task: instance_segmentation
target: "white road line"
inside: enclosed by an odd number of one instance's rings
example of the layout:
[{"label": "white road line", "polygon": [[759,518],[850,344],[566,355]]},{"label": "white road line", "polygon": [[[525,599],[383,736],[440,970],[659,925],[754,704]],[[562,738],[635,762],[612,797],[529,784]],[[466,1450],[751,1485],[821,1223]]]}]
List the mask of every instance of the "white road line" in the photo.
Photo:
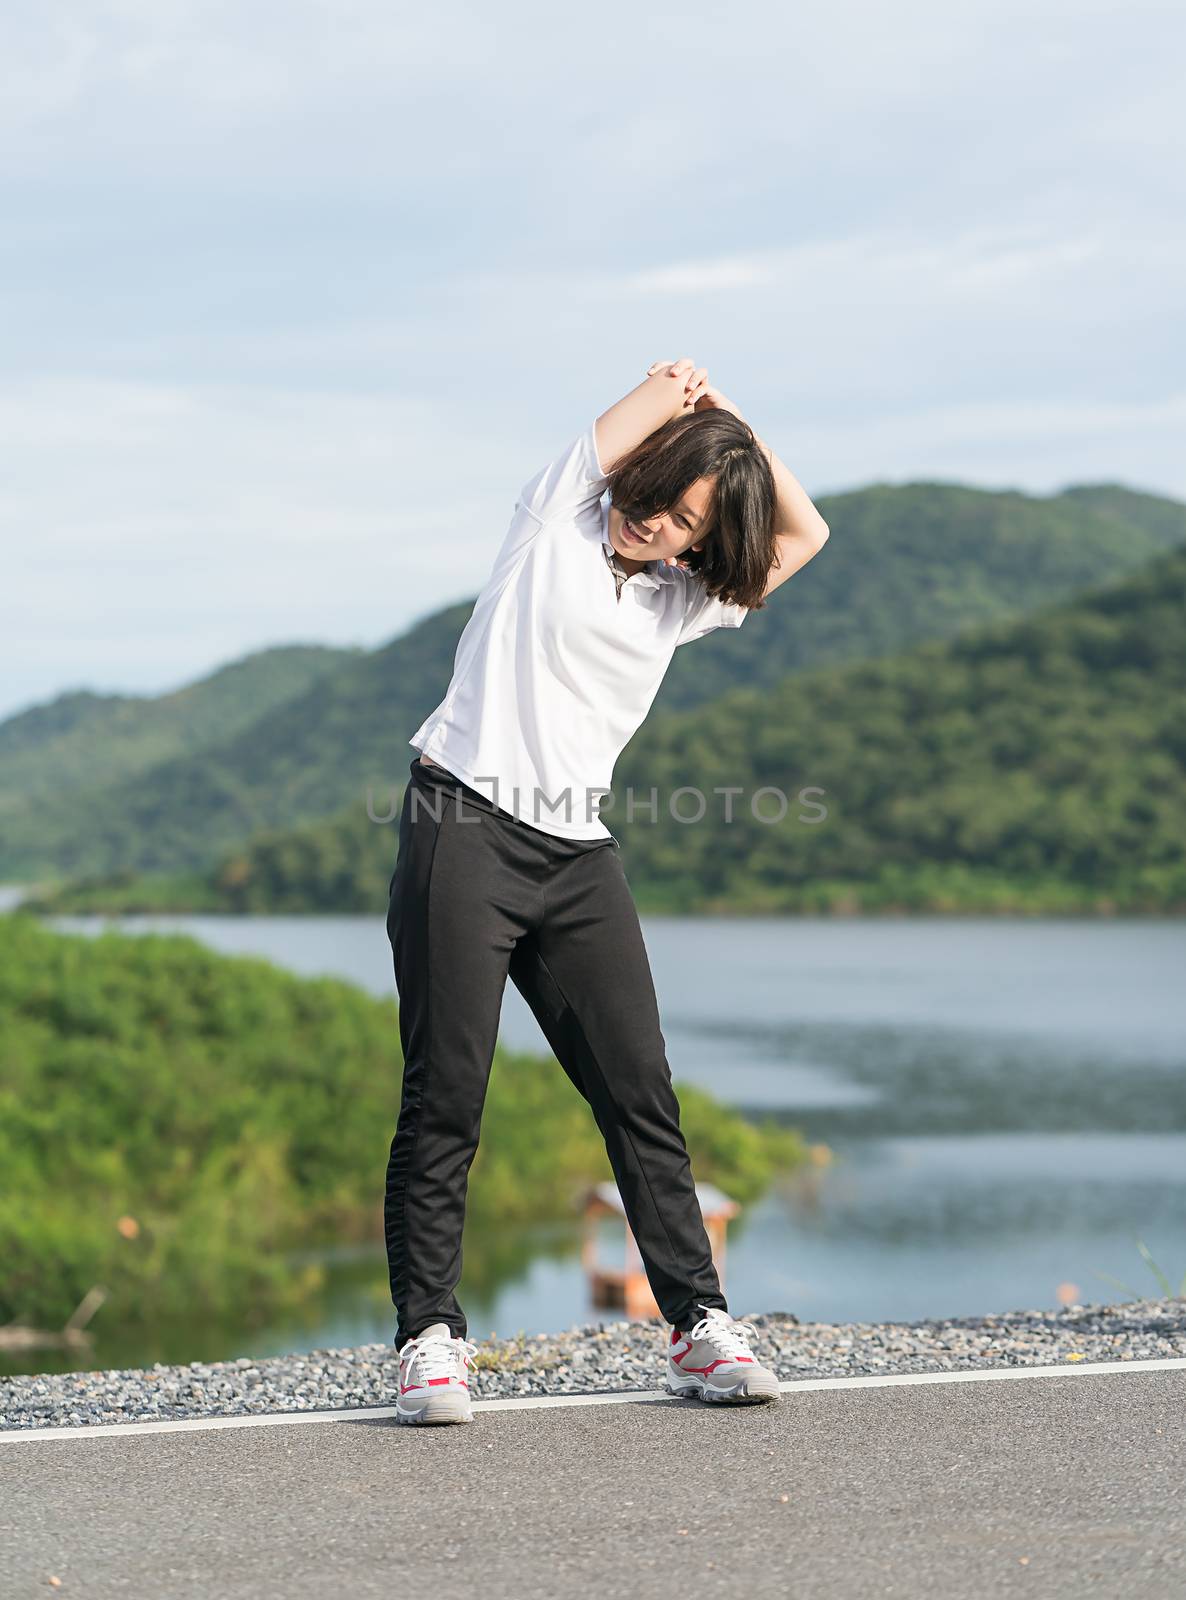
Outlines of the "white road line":
[{"label": "white road line", "polygon": [[[396,1407],[358,1407],[335,1411],[325,1410],[60,1427],[0,1429],[0,1444],[69,1439],[79,1439],[256,1426],[278,1426],[317,1423],[367,1421],[395,1417]],[[780,1391],[839,1390],[896,1386],[1142,1372],[1151,1370],[1186,1369],[1186,1358],[1155,1358],[1041,1366],[1008,1367],[923,1373],[784,1380],[779,1385]],[[474,1400],[474,1412],[631,1403],[670,1403],[676,1398],[660,1390]]]}]

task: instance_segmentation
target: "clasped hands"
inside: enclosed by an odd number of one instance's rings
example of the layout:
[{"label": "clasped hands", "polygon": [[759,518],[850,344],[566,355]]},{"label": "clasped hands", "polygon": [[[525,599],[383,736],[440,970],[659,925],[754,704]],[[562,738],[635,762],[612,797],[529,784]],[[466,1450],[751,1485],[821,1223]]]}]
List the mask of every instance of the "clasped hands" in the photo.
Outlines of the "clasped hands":
[{"label": "clasped hands", "polygon": [[725,397],[721,391],[709,383],[706,369],[696,366],[690,357],[673,362],[655,361],[647,370],[647,377],[661,375],[682,386],[681,415],[691,411],[714,409],[727,411],[744,421],[740,409]]}]

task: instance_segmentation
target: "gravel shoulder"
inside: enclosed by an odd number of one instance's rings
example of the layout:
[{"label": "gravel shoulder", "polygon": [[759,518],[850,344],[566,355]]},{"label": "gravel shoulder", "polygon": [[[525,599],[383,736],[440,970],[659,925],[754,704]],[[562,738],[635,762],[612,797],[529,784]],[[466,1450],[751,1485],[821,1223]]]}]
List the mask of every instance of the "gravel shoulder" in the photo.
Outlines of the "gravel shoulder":
[{"label": "gravel shoulder", "polygon": [[[1123,1302],[904,1323],[810,1323],[787,1313],[736,1313],[756,1327],[756,1350],[781,1380],[964,1370],[1095,1361],[1186,1358],[1186,1297]],[[260,1359],[0,1378],[0,1430],[376,1407],[392,1405],[399,1364],[393,1343]],[[562,1333],[478,1341],[476,1399],[655,1390],[662,1383],[666,1328],[658,1319],[641,1322],[607,1321],[577,1326]]]}]

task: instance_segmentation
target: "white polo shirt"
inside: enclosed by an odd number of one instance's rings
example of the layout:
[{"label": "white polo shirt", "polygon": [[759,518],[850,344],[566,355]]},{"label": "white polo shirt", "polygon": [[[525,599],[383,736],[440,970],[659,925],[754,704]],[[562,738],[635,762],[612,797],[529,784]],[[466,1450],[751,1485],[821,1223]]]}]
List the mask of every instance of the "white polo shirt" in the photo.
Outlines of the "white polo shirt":
[{"label": "white polo shirt", "polygon": [[607,839],[611,834],[598,814],[618,757],[649,711],[676,648],[719,627],[741,625],[748,608],[710,597],[696,574],[654,561],[620,584],[607,560],[609,502],[592,423],[523,488],[492,572],[458,641],[453,674],[444,698],[408,742],[516,818],[549,834],[572,839]]}]

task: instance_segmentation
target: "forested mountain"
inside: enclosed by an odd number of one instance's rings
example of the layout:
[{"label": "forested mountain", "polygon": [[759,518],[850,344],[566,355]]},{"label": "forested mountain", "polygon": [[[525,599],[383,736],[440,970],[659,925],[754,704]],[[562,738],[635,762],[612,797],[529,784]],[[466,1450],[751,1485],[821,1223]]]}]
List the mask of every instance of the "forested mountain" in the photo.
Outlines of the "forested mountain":
[{"label": "forested mountain", "polygon": [[[123,868],[160,870],[207,864],[222,851],[263,828],[323,818],[364,793],[367,782],[381,789],[405,776],[413,751],[403,741],[448,679],[456,639],[473,604],[468,601],[429,618],[381,650],[354,654],[335,670],[197,754],[178,754],[131,779],[77,788],[71,795],[54,796],[5,818],[0,840],[0,880],[15,881]],[[77,826],[80,813],[89,818],[87,828]]]},{"label": "forested mountain", "polygon": [[214,742],[224,741],[349,660],[355,652],[318,645],[270,648],[249,655],[175,691],[157,696],[103,695],[84,690],[68,692],[0,722],[0,816],[15,811],[23,802],[127,778],[181,754],[195,755]]},{"label": "forested mountain", "polygon": [[[787,678],[769,690],[735,690],[697,711],[667,715],[626,753],[615,774],[615,795],[659,789],[662,820],[619,824],[624,808],[607,814],[607,824],[624,839],[631,880],[653,908],[825,909],[833,907],[1186,910],[1186,551],[1180,548],[1091,594],[1019,621],[990,624],[949,642],[932,642],[886,658]],[[687,826],[665,814],[670,794],[692,784],[707,797],[706,822]],[[766,785],[790,796],[786,821],[764,823],[753,815],[753,797]],[[713,789],[742,785],[732,825],[722,822],[724,800]],[[776,795],[756,805],[766,818],[779,813]],[[795,820],[815,816],[818,803],[828,810],[822,822]]]},{"label": "forested mountain", "polygon": [[[1186,910],[1186,548],[1150,561],[1140,572],[1020,621],[986,624],[953,641],[930,642],[878,660],[790,675],[772,687],[736,689],[695,710],[655,713],[618,764],[607,824],[622,842],[624,864],[641,909],[751,911],[897,909],[1008,911]],[[342,815],[320,825],[258,838],[194,882],[95,886],[90,906],[381,912],[397,848],[395,828],[372,822],[358,799]],[[627,795],[633,792],[637,814],[628,821]],[[85,895],[62,904],[86,907]]]},{"label": "forested mountain", "polygon": [[[872,487],[819,501],[834,533],[824,551],[738,630],[723,630],[678,652],[647,724],[625,754],[650,740],[649,729],[664,713],[704,706],[738,685],[758,692],[820,665],[880,657],[927,640],[943,640],[991,619],[1009,619],[1131,570],[1186,538],[1186,505],[1111,485],[1080,486],[1048,498],[922,483]],[[119,871],[201,871],[260,831],[297,828],[364,804],[370,786],[379,809],[393,786],[403,785],[412,753],[406,738],[445,693],[458,635],[473,607],[467,600],[429,616],[377,652],[354,654],[302,690],[228,724],[224,733],[176,744],[156,763],[122,768],[98,761],[89,782],[77,774],[76,745],[45,765],[60,774],[73,762],[68,791],[42,782],[34,804],[13,804],[0,821],[0,879],[17,880]],[[35,757],[26,750],[25,786],[34,783]]]},{"label": "forested mountain", "polygon": [[880,656],[924,640],[951,638],[973,624],[1021,615],[1138,568],[1155,554],[1186,543],[1186,505],[1110,485],[1084,486],[1047,498],[939,483],[916,483],[898,487],[878,485],[821,500],[821,510],[836,533],[823,552],[772,597],[767,614],[755,613],[739,630],[726,630],[676,655],[655,707],[666,709],[694,706],[735,684],[766,685],[805,668]]}]

